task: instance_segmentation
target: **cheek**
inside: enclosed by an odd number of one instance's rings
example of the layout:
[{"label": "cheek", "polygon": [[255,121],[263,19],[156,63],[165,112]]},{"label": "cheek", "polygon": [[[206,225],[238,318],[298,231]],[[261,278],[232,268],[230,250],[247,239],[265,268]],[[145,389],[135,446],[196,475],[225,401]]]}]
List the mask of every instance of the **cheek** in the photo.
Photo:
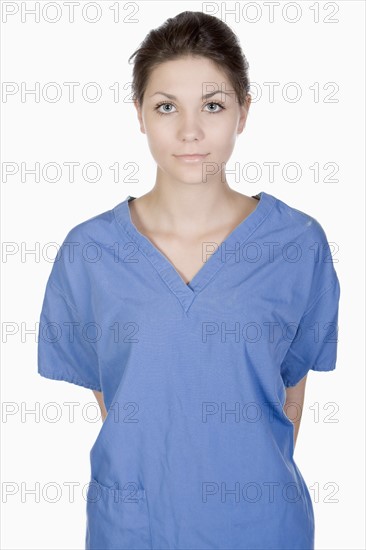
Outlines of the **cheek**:
[{"label": "cheek", "polygon": [[172,135],[174,132],[174,127],[166,121],[160,121],[157,114],[153,120],[146,121],[145,127],[146,133],[149,143],[153,146],[158,149],[163,148],[167,144],[171,143]]},{"label": "cheek", "polygon": [[217,150],[223,153],[227,152],[231,152],[235,144],[237,135],[237,126],[235,122],[226,120],[222,124],[220,120],[213,126],[210,132],[209,140]]},{"label": "cheek", "polygon": [[172,145],[172,141],[170,133],[167,129],[158,128],[155,126],[146,129],[147,140],[152,154],[157,154],[157,155],[168,152]]},{"label": "cheek", "polygon": [[175,152],[174,149],[173,137],[171,129],[159,127],[156,125],[152,125],[148,128],[146,128],[146,134],[148,145],[150,152],[156,163],[162,166],[166,164],[169,156]]}]

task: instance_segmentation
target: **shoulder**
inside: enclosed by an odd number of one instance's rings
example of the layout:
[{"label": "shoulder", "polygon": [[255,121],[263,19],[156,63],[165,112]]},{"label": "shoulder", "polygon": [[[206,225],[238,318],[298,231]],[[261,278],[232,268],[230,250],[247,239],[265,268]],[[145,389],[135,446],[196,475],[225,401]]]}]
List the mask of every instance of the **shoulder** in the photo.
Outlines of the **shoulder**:
[{"label": "shoulder", "polygon": [[100,264],[100,260],[105,258],[105,254],[106,250],[113,250],[113,247],[118,240],[114,220],[115,220],[113,208],[86,219],[71,227],[62,241],[54,261],[50,277],[50,281],[60,289],[64,289],[65,293],[71,293],[72,287],[80,289],[83,287],[87,288],[87,283],[90,278],[91,272],[95,272]]},{"label": "shoulder", "polygon": [[[285,231],[283,242],[290,245],[293,244],[297,249],[294,255],[300,268],[301,283],[304,290],[308,289],[304,294],[308,293],[308,302],[309,308],[317,301],[318,297],[330,289],[339,289],[339,282],[334,262],[339,261],[332,257],[334,253],[330,245],[337,245],[328,240],[327,234],[322,224],[313,216],[306,212],[294,207],[279,199],[276,199],[276,207],[279,218],[278,222]],[[333,247],[337,251],[337,246]]]},{"label": "shoulder", "polygon": [[296,241],[303,241],[309,243],[313,242],[327,245],[327,236],[324,228],[320,221],[309,213],[299,209],[276,197],[275,209],[277,213],[279,222],[290,239],[291,235]]},{"label": "shoulder", "polygon": [[113,226],[115,218],[114,213],[114,208],[113,208],[83,220],[76,225],[70,228],[63,242],[73,242],[78,243],[97,242],[106,238],[110,238],[111,232],[111,227]]}]

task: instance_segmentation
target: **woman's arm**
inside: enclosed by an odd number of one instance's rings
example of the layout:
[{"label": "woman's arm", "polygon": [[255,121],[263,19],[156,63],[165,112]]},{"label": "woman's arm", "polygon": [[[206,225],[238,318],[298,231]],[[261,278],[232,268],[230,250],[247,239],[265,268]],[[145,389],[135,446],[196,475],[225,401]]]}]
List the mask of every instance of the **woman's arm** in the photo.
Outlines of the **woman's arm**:
[{"label": "woman's arm", "polygon": [[106,417],[107,413],[105,406],[103,397],[103,393],[99,391],[93,390],[92,390],[97,400],[101,410],[102,418],[103,423]]},{"label": "woman's arm", "polygon": [[296,386],[286,388],[286,400],[284,406],[284,411],[287,417],[293,422],[294,426],[294,448],[295,448],[297,437],[299,430],[303,407],[307,375],[305,375]]}]

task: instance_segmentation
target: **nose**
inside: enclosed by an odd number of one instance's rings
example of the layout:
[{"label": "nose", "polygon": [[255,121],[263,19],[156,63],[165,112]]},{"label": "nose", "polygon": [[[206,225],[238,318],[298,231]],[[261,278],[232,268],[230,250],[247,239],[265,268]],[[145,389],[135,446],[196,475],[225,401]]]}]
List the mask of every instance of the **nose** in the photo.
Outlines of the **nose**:
[{"label": "nose", "polygon": [[183,141],[187,141],[189,142],[195,140],[201,140],[204,136],[204,134],[199,120],[198,119],[197,115],[190,114],[192,115],[185,115],[180,118],[178,132],[178,139]]}]

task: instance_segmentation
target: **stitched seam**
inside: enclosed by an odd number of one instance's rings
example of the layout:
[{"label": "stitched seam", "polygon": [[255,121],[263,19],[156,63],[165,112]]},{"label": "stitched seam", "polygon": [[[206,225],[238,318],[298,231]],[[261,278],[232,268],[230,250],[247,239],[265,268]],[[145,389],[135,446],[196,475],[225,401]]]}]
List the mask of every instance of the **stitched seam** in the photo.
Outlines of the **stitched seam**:
[{"label": "stitched seam", "polygon": [[327,293],[334,288],[334,286],[338,284],[338,280],[336,279],[332,284],[323,291],[321,293],[315,300],[305,313],[304,312],[303,317],[307,316],[317,304],[322,297]]},{"label": "stitched seam", "polygon": [[64,299],[65,301],[72,310],[74,311],[77,316],[79,321],[81,322],[81,319],[78,311],[75,306],[72,305],[69,301],[67,297],[63,291],[62,291],[52,280],[48,283],[52,286],[59,292]]},{"label": "stitched seam", "polygon": [[43,368],[38,368],[38,372],[40,375],[53,380],[64,381],[68,382],[91,389],[95,389],[97,391],[101,391],[101,386],[93,383],[79,378],[74,376],[69,376],[65,374],[61,374],[59,375],[47,369]]}]

